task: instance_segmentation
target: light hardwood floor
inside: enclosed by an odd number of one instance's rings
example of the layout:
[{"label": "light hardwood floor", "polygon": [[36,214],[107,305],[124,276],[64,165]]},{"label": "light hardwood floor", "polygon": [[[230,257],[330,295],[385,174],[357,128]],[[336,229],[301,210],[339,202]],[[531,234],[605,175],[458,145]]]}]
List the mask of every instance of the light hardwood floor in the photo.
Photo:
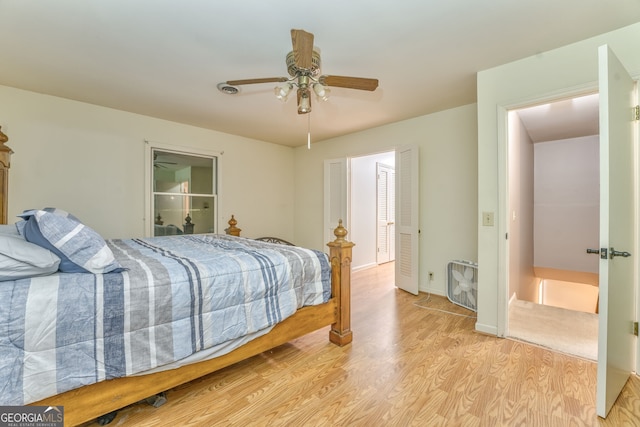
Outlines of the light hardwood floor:
[{"label": "light hardwood floor", "polygon": [[353,273],[352,322],[354,343],[341,348],[328,342],[328,328],[318,331],[228,368],[167,392],[168,402],[157,409],[142,402],[121,410],[111,426],[410,426],[640,426],[640,380],[633,375],[606,420],[599,419],[595,413],[596,364],[520,342],[483,335],[474,331],[475,318],[450,314],[439,310],[474,316],[472,312],[452,304],[445,298],[436,296],[414,296],[394,288],[392,264]]}]

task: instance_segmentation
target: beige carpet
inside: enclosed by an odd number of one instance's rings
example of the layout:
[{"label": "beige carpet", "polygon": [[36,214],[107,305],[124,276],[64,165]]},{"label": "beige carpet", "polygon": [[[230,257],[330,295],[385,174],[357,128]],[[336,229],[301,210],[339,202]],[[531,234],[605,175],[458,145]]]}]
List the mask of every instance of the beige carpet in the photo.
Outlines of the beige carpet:
[{"label": "beige carpet", "polygon": [[597,314],[574,311],[517,300],[513,300],[509,307],[509,327],[508,336],[517,339],[535,344],[557,351],[591,360],[597,361],[598,319]]}]

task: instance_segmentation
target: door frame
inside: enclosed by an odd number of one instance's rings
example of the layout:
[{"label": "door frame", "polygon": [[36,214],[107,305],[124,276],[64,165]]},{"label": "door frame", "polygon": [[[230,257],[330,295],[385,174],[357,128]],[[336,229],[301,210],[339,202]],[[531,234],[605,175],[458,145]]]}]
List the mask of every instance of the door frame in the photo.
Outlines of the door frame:
[{"label": "door frame", "polygon": [[508,233],[509,229],[509,208],[510,204],[509,195],[509,136],[508,132],[509,124],[508,116],[510,111],[517,110],[533,106],[582,96],[598,92],[597,81],[593,83],[556,92],[544,94],[538,96],[520,99],[508,104],[498,105],[497,112],[498,130],[497,134],[498,152],[498,210],[496,214],[498,227],[498,236],[500,236],[498,246],[498,272],[497,334],[500,338],[508,336],[509,283],[509,270],[510,266]]},{"label": "door frame", "polygon": [[[378,154],[393,153],[394,156],[397,156],[397,152],[404,146],[393,146],[386,149],[377,150],[366,152],[349,154],[342,157],[329,159],[324,159],[324,210],[323,221],[325,225],[325,233],[327,233],[330,215],[329,214],[328,204],[331,199],[331,187],[328,180],[328,171],[327,167],[328,163],[334,163],[343,162],[344,164],[342,185],[346,195],[344,199],[345,206],[340,207],[350,222],[351,218],[351,206],[352,178],[351,163],[352,159],[361,157],[374,156]],[[394,243],[394,261],[398,261],[398,245]],[[397,173],[398,167],[397,160],[394,169]],[[396,193],[395,197],[397,200],[397,189],[393,189]],[[397,216],[397,208],[396,210],[396,218]],[[394,235],[391,239],[395,239]]]},{"label": "door frame", "polygon": [[[497,106],[498,182],[498,205],[497,219],[499,239],[498,248],[498,267],[497,276],[498,280],[497,329],[497,336],[502,337],[508,336],[508,309],[509,297],[508,293],[509,261],[509,241],[507,237],[509,221],[509,184],[508,180],[509,164],[508,115],[510,111],[551,102],[578,97],[598,92],[598,81],[554,92],[516,100],[510,103]],[[634,287],[636,291],[636,319],[640,319],[640,292],[638,292],[638,273],[634,278]],[[634,164],[636,184],[640,179],[640,150],[636,150],[636,156]],[[640,212],[640,185],[636,185],[635,203],[634,207],[636,212]],[[636,223],[636,230],[639,230],[635,237],[634,252],[640,254],[640,228]],[[636,372],[640,373],[640,338],[636,346]],[[638,85],[638,75],[633,76]],[[636,272],[639,269],[636,259]],[[637,214],[635,222],[639,221]]]}]

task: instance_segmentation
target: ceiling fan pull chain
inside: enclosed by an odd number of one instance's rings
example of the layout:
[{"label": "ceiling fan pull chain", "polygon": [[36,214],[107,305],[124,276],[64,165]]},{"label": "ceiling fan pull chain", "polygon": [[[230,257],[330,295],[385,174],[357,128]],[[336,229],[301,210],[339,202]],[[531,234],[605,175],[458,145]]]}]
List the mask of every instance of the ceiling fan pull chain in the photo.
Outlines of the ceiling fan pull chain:
[{"label": "ceiling fan pull chain", "polygon": [[308,128],[307,141],[307,145],[309,151],[311,147],[310,124],[310,113],[307,114],[308,122]]}]

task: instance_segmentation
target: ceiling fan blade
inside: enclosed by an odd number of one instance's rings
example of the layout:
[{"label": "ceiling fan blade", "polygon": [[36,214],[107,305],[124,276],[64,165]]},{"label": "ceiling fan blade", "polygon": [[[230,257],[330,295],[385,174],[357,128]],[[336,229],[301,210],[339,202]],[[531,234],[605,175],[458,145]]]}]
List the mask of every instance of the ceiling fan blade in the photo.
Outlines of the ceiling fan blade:
[{"label": "ceiling fan blade", "polygon": [[320,83],[327,86],[339,87],[362,90],[373,91],[378,87],[378,80],[376,79],[352,77],[329,75],[324,75],[319,78]]},{"label": "ceiling fan blade", "polygon": [[314,35],[303,30],[293,29],[291,31],[292,44],[294,55],[294,60],[297,67],[301,69],[310,70],[312,67],[312,57],[313,51]]},{"label": "ceiling fan blade", "polygon": [[232,86],[236,86],[250,84],[268,83],[275,82],[285,82],[289,80],[288,78],[284,77],[274,77],[272,78],[260,78],[254,79],[232,80],[226,81],[225,83]]}]

